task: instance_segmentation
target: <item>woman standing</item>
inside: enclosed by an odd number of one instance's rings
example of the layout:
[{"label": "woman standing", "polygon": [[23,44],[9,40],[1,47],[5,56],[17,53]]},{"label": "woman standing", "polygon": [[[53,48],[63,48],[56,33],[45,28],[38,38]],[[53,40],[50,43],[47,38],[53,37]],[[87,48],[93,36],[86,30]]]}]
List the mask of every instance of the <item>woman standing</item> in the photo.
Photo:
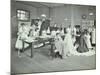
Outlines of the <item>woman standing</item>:
[{"label": "woman standing", "polygon": [[90,40],[90,35],[88,31],[85,31],[86,34],[84,35],[86,44],[88,48],[88,49],[92,49],[91,43]]},{"label": "woman standing", "polygon": [[[29,33],[27,28],[25,24],[23,23],[21,23],[21,26],[20,26],[17,34],[18,36],[15,46],[16,49],[18,49],[18,56],[20,56],[20,51],[21,51],[23,47],[23,43],[22,40],[24,40],[28,38],[28,33]],[[25,44],[24,46],[25,48],[29,46],[29,44]]]},{"label": "woman standing", "polygon": [[67,28],[64,40],[64,47],[63,54],[63,58],[66,58],[66,56],[70,56],[74,48],[72,40],[71,30],[71,26],[68,27],[70,28]]},{"label": "woman standing", "polygon": [[89,50],[86,43],[85,38],[85,36],[83,36],[87,33],[83,32],[82,32],[79,39],[79,46],[77,50],[80,54],[81,53],[88,52]]},{"label": "woman standing", "polygon": [[96,42],[96,33],[95,26],[93,26],[92,33],[92,45],[95,46]]}]

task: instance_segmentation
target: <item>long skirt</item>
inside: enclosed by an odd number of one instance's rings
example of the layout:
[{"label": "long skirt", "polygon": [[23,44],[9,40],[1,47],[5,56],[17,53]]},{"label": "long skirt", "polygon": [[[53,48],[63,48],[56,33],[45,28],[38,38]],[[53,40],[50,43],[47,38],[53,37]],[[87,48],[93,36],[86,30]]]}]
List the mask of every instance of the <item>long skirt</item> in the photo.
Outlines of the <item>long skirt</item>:
[{"label": "long skirt", "polygon": [[81,53],[88,52],[89,50],[86,44],[84,37],[82,37],[84,36],[80,37],[79,42],[79,46],[77,50],[77,51]]},{"label": "long skirt", "polygon": [[60,53],[58,54],[62,55],[63,49],[63,42],[62,41],[58,41],[56,43],[55,41],[56,50]]},{"label": "long skirt", "polygon": [[65,36],[64,43],[63,56],[63,57],[67,57],[66,56],[71,54],[73,52],[74,48],[73,42],[70,34],[69,34]]},{"label": "long skirt", "polygon": [[[21,39],[20,40],[20,36],[18,36],[15,46],[15,48],[21,50],[23,47],[23,43]],[[30,45],[25,43],[24,46],[24,48],[26,48]]]}]

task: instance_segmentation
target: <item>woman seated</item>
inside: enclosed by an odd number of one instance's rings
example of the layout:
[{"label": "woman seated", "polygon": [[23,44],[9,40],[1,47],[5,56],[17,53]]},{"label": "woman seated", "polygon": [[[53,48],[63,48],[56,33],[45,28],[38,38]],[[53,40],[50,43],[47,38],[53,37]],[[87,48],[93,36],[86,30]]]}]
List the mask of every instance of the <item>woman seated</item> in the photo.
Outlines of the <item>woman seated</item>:
[{"label": "woman seated", "polygon": [[56,48],[55,52],[56,54],[55,55],[56,57],[60,57],[62,60],[63,48],[63,41],[60,35],[60,33],[56,33],[55,40],[55,46]]}]

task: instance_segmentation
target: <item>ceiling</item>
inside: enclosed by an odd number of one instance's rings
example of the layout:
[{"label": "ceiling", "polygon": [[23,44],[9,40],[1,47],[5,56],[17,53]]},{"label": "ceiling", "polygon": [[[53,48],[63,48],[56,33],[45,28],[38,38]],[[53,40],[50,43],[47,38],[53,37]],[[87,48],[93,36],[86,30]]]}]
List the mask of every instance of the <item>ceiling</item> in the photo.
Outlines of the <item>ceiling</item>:
[{"label": "ceiling", "polygon": [[[34,7],[55,7],[59,6],[72,5],[72,4],[68,4],[56,3],[51,3],[43,2],[39,2],[27,1],[15,1],[21,3],[28,5],[30,5]],[[76,5],[80,7],[85,6],[89,6],[87,5]],[[73,5],[74,5],[75,4],[73,4]]]},{"label": "ceiling", "polygon": [[44,6],[49,7],[53,7],[60,6],[64,6],[66,4],[55,3],[51,3],[39,2],[35,2],[23,1],[15,1],[17,2],[29,5],[36,7],[46,7]]},{"label": "ceiling", "polygon": [[64,4],[54,3],[43,3],[41,2],[40,4],[50,7],[62,6],[64,6]]}]

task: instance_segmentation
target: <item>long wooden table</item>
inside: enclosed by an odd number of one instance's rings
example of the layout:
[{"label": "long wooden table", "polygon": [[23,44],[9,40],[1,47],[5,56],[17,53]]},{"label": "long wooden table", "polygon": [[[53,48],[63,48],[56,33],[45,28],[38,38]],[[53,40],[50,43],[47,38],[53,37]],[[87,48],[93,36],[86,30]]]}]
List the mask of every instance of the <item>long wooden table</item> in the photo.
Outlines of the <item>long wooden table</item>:
[{"label": "long wooden table", "polygon": [[34,55],[33,48],[34,50],[33,46],[38,42],[43,43],[45,46],[45,42],[47,42],[48,40],[49,44],[50,46],[51,44],[50,55],[50,56],[54,57],[54,38],[40,38],[34,41],[28,42],[30,41],[22,40],[23,42],[23,48],[22,48],[24,52],[25,50],[24,46],[26,42],[28,44],[29,44],[31,48],[31,59]]}]

